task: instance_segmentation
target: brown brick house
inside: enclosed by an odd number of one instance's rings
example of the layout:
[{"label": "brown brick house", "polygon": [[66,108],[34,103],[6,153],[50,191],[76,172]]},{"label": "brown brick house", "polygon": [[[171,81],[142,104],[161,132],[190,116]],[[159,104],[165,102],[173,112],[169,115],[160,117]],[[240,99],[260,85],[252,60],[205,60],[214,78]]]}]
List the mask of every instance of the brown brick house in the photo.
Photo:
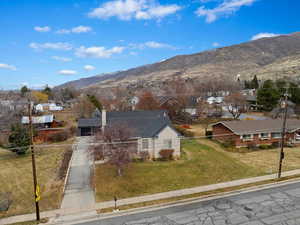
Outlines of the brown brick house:
[{"label": "brown brick house", "polygon": [[[231,142],[237,147],[246,147],[250,145],[256,145],[254,146],[265,145],[269,145],[275,143],[280,143],[281,139],[282,120],[278,119],[274,120],[270,119],[268,120],[256,120],[234,121],[224,121],[216,123],[212,125],[213,135],[213,139],[222,142]],[[287,142],[296,144],[299,143],[300,145],[300,120],[294,120],[287,120],[286,139]]]}]

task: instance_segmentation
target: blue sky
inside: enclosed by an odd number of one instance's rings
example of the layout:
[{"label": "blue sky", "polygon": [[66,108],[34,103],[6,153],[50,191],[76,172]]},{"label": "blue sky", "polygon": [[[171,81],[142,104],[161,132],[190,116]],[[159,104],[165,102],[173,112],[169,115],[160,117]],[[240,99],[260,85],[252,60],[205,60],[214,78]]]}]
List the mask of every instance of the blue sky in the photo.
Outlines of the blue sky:
[{"label": "blue sky", "polygon": [[35,0],[0,0],[0,7],[0,80],[0,89],[16,89],[25,84],[33,88],[37,88],[47,84],[52,86],[68,81],[93,75],[127,69],[146,64],[157,62],[179,54],[190,54],[218,47],[226,46],[248,41],[255,38],[285,34],[299,31],[300,25],[299,15],[300,5],[300,0],[170,0],[110,0],[106,1],[90,0],[62,0],[58,1],[48,0],[39,1]]}]

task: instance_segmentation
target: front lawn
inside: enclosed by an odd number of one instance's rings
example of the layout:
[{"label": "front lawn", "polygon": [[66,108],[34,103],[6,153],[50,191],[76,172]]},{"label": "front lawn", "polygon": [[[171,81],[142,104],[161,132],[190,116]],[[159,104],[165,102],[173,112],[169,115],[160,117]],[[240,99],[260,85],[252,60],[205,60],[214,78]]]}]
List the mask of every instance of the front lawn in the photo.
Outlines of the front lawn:
[{"label": "front lawn", "polygon": [[[8,150],[0,149],[0,193],[10,192],[12,196],[12,204],[6,213],[0,213],[0,218],[3,217],[34,212],[35,208],[33,193],[33,183],[32,172],[31,155],[29,151],[26,155],[18,156],[14,153]],[[63,180],[59,178],[59,171],[63,157],[67,147],[49,147],[36,150],[36,161],[38,182],[41,188],[41,196],[40,207],[41,211],[59,208],[62,196]],[[70,140],[59,144],[73,143],[74,142]]]},{"label": "front lawn", "polygon": [[132,163],[125,173],[123,177],[117,177],[115,168],[110,165],[104,164],[100,165],[96,165],[95,172],[95,177],[96,199],[98,202],[112,200],[115,195],[119,198],[124,198],[162,192],[222,182],[255,176],[262,175],[261,171],[253,168],[234,159],[224,153],[221,153],[206,145],[203,145],[194,140],[182,141],[182,148],[185,153],[182,160],[166,162],[159,161],[151,162],[140,162]]}]

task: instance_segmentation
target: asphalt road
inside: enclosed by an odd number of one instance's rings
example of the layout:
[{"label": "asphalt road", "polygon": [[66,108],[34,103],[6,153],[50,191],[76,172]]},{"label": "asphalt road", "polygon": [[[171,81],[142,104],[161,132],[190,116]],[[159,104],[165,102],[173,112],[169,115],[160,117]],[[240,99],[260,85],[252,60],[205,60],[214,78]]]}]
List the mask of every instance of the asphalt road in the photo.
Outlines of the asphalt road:
[{"label": "asphalt road", "polygon": [[180,224],[189,225],[227,225],[231,224],[246,225],[300,225],[300,182],[289,184],[282,186],[263,190],[245,193],[228,197],[177,206],[173,206],[166,208],[152,211],[117,217],[106,219],[101,219],[91,222],[82,223],[79,225],[176,225]]}]

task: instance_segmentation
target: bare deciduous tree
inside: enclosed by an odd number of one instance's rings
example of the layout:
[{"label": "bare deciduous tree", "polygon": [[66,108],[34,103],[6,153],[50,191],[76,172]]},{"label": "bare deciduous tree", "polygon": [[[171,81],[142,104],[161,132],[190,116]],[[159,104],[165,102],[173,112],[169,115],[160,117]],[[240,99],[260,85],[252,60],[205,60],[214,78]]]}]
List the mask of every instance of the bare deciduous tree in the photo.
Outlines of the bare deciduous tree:
[{"label": "bare deciduous tree", "polygon": [[225,101],[228,112],[232,115],[234,119],[238,119],[242,113],[246,111],[246,104],[247,104],[245,96],[239,93],[235,93],[228,96],[224,99]]},{"label": "bare deciduous tree", "polygon": [[137,152],[137,144],[134,140],[130,139],[132,136],[132,130],[125,124],[120,123],[109,126],[105,127],[104,131],[97,134],[95,138],[97,142],[101,142],[96,146],[91,149],[92,156],[97,159],[103,158],[108,160],[108,164],[109,163],[117,168],[117,175],[122,177],[124,170],[130,163]]},{"label": "bare deciduous tree", "polygon": [[144,110],[153,110],[158,109],[160,108],[159,104],[155,98],[154,97],[152,93],[148,91],[144,91],[146,92],[143,92],[136,107],[137,109]]}]

